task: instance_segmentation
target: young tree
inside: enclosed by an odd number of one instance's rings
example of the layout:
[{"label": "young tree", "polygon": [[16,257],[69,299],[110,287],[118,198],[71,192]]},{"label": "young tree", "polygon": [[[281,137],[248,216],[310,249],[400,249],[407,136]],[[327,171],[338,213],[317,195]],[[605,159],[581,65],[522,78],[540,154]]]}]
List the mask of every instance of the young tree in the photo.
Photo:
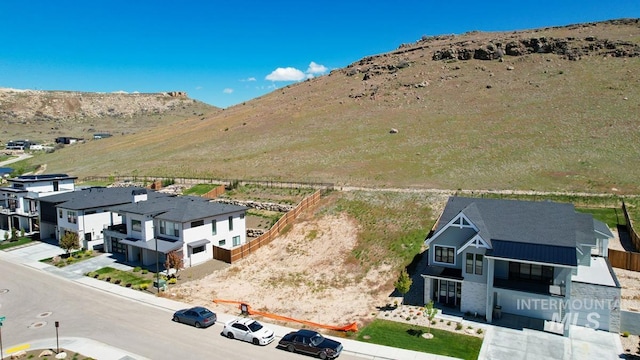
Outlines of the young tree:
[{"label": "young tree", "polygon": [[76,249],[80,249],[79,237],[77,233],[73,232],[65,232],[65,233],[59,242],[59,246],[66,251],[67,254],[69,254],[70,250]]},{"label": "young tree", "polygon": [[412,280],[408,273],[407,273],[406,269],[403,269],[398,278],[394,284],[395,288],[400,292],[403,298],[401,304],[402,306],[404,303],[404,297],[406,293],[408,293],[412,284]]},{"label": "young tree", "polygon": [[431,324],[437,313],[437,309],[434,307],[434,303],[435,302],[431,301],[429,303],[425,304],[424,309],[423,315],[427,317],[429,322],[428,327],[428,334],[432,334],[430,332],[431,328]]},{"label": "young tree", "polygon": [[164,265],[167,270],[172,269],[170,268],[176,269],[176,277],[177,275],[179,270],[184,267],[183,259],[177,251],[172,251],[167,254],[165,263]]}]

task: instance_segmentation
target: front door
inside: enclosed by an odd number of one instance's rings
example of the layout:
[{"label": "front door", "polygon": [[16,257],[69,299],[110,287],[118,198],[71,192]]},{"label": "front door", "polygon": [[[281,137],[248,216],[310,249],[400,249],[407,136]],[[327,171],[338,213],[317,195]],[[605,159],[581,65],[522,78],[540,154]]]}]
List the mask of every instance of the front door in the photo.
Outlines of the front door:
[{"label": "front door", "polygon": [[436,291],[438,296],[436,298],[439,303],[452,307],[459,307],[460,303],[461,291],[461,283],[456,281],[437,279],[437,289]]}]

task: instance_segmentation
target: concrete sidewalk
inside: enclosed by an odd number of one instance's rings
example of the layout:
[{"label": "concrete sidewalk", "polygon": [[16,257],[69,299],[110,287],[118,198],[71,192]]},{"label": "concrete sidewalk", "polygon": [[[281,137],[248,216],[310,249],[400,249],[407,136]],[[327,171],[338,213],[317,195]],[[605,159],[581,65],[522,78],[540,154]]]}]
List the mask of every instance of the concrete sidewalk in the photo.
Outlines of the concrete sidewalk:
[{"label": "concrete sidewalk", "polygon": [[[161,297],[84,276],[87,272],[96,270],[105,266],[112,266],[112,261],[103,255],[71,266],[59,268],[40,262],[38,257],[46,258],[54,256],[62,249],[53,245],[42,243],[11,251],[0,251],[0,259],[40,270],[56,276],[118,296],[147,305],[165,309],[171,312],[193,306],[188,304]],[[338,339],[344,346],[343,353],[371,360],[453,360],[456,358],[367,343],[348,339]],[[80,338],[64,338],[64,344],[61,340],[60,346],[72,351],[101,360],[131,359],[146,360],[146,358],[90,339]],[[277,338],[297,329],[276,325],[268,324],[274,331]],[[51,348],[51,339],[43,339],[30,342],[31,348],[37,349],[40,343],[43,348]],[[221,326],[226,322],[238,316],[217,312],[218,322],[215,326]]]}]

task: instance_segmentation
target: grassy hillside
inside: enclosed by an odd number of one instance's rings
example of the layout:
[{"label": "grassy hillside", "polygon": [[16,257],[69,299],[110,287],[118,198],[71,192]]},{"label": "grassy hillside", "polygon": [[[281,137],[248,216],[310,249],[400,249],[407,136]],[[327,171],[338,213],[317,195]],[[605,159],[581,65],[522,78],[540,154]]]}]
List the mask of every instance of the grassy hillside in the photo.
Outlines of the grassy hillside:
[{"label": "grassy hillside", "polygon": [[[279,89],[265,96],[219,112],[188,118],[137,133],[76,145],[30,160],[35,164],[47,164],[47,171],[64,172],[79,176],[124,174],[269,179],[334,182],[338,184],[384,187],[430,187],[452,189],[570,190],[592,192],[638,193],[640,138],[638,119],[640,112],[640,24],[634,20],[504,33],[473,32],[461,35],[426,38],[381,55],[365,58],[328,75]],[[481,54],[489,52],[489,60],[459,60],[467,54]],[[546,45],[531,51],[521,44]],[[440,59],[453,49],[456,57]]]}]

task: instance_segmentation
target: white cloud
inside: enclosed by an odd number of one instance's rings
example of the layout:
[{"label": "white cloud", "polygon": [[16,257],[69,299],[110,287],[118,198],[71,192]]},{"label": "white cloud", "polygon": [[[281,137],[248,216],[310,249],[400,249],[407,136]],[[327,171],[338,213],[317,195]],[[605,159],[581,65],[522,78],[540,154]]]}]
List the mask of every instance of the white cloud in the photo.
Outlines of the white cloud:
[{"label": "white cloud", "polygon": [[308,73],[306,74],[321,74],[326,72],[329,70],[324,65],[318,64],[312,61],[309,65],[309,66],[306,72]]},{"label": "white cloud", "polygon": [[222,91],[224,92],[222,93],[229,94],[233,93],[234,90],[230,88],[226,88]]},{"label": "white cloud", "polygon": [[292,67],[288,67],[286,68],[278,68],[268,75],[266,76],[266,80],[275,81],[299,81],[305,79],[305,75],[302,71]]},{"label": "white cloud", "polygon": [[197,87],[194,89],[199,90],[203,89],[203,86],[195,86]]},{"label": "white cloud", "polygon": [[242,82],[255,82],[256,80],[256,78],[254,77],[250,77],[248,78],[239,80]]}]

